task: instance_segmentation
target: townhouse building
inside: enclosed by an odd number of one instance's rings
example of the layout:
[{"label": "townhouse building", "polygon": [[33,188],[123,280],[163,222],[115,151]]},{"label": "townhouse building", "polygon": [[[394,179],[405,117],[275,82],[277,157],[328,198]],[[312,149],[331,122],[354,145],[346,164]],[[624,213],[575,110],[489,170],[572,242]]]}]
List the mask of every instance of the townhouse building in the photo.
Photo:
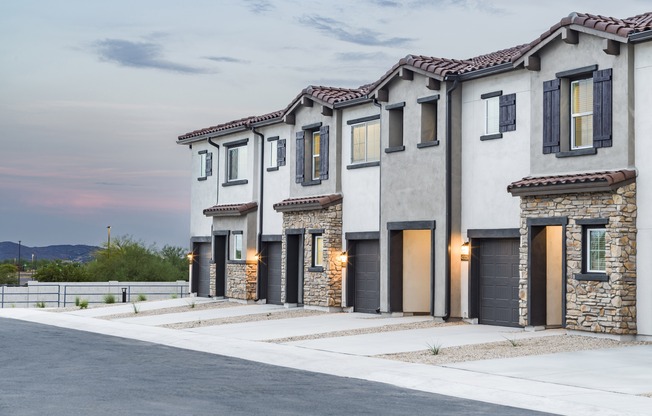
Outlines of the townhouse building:
[{"label": "townhouse building", "polygon": [[191,205],[192,292],[202,295],[331,310],[347,310],[368,313],[427,314],[439,319],[461,318],[485,324],[515,326],[537,329],[554,327],[617,336],[652,336],[652,258],[644,255],[652,248],[652,222],[646,214],[652,207],[652,167],[646,163],[652,121],[647,115],[652,104],[652,12],[624,19],[572,13],[530,43],[463,60],[407,55],[373,83],[353,89],[313,86],[304,89],[284,110],[225,123],[179,136],[177,143],[190,147],[192,168]]}]

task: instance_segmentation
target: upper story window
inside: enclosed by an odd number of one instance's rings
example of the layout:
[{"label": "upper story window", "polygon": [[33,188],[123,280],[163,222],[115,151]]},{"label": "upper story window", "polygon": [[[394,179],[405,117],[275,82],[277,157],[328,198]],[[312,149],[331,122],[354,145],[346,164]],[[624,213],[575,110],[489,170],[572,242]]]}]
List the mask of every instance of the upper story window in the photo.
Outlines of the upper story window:
[{"label": "upper story window", "polygon": [[267,171],[271,171],[278,170],[279,167],[285,165],[286,155],[286,139],[281,139],[277,136],[267,137],[267,144],[268,148],[266,151],[265,157],[267,161]]},{"label": "upper story window", "polygon": [[199,158],[199,165],[198,180],[206,180],[207,177],[212,175],[212,154],[205,150],[203,150],[198,152]]},{"label": "upper story window", "polygon": [[321,136],[319,131],[312,132],[311,153],[311,162],[312,180],[319,180],[320,178],[321,159],[320,158],[320,144]]},{"label": "upper story window", "polygon": [[486,135],[499,134],[499,97],[495,96],[485,100],[485,125],[484,134]]},{"label": "upper story window", "polygon": [[248,166],[247,147],[248,139],[244,139],[224,144],[226,156],[226,181],[223,186],[239,185],[248,183],[247,178],[248,174],[247,170]]},{"label": "upper story window", "polygon": [[516,94],[503,95],[503,91],[496,91],[480,95],[484,106],[484,133],[480,139],[485,140],[497,139],[502,138],[502,133],[516,130]]},{"label": "upper story window", "polygon": [[300,183],[305,186],[310,185],[316,185],[329,177],[329,126],[321,126],[321,122],[309,125],[303,126],[301,131],[296,132],[296,183]]},{"label": "upper story window", "polygon": [[352,163],[359,163],[377,161],[380,159],[380,124],[379,120],[375,120],[352,125],[351,130],[351,159]]},{"label": "upper story window", "polygon": [[571,121],[571,149],[579,149],[593,146],[593,82],[592,78],[578,80],[572,81],[570,85]]},{"label": "upper story window", "polygon": [[405,102],[403,102],[384,106],[388,113],[389,147],[384,151],[387,153],[404,150],[404,112]]},{"label": "upper story window", "polygon": [[437,94],[432,96],[419,98],[417,101],[421,108],[421,132],[420,143],[416,146],[420,148],[433,146],[438,144],[437,131],[437,118],[438,110],[437,110],[439,95]]},{"label": "upper story window", "polygon": [[612,146],[612,69],[597,70],[597,65],[590,66],[557,73],[555,79],[543,83],[543,154],[554,153],[558,157],[595,154],[599,148]]}]

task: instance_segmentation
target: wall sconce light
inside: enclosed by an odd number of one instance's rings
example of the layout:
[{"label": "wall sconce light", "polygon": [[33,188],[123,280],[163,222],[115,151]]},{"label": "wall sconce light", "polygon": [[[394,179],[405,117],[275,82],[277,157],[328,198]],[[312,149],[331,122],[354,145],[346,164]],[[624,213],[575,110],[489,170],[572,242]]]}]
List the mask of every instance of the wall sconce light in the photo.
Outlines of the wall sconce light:
[{"label": "wall sconce light", "polygon": [[194,259],[194,254],[193,252],[189,252],[187,255],[188,262],[191,264],[193,263]]},{"label": "wall sconce light", "polygon": [[260,261],[261,257],[261,254],[260,253],[256,253],[254,256],[254,260],[257,262]]},{"label": "wall sconce light", "polygon": [[348,257],[347,252],[343,251],[339,256],[339,259],[342,265],[346,265],[348,261]]},{"label": "wall sconce light", "polygon": [[460,254],[461,252],[461,261],[469,261],[470,245],[468,241],[464,243],[463,243],[461,247]]}]

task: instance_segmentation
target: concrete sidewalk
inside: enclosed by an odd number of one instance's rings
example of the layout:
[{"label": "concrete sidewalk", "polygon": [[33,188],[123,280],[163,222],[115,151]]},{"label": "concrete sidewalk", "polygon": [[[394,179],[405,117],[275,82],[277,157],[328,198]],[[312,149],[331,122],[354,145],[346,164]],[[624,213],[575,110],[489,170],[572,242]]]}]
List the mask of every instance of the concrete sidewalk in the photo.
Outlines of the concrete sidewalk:
[{"label": "concrete sidewalk", "polygon": [[[386,383],[416,390],[566,415],[652,415],[652,399],[636,395],[652,392],[652,346],[644,346],[461,363],[444,366],[435,366],[392,361],[365,356],[370,347],[368,337],[362,335],[346,340],[347,344],[354,345],[356,338],[362,355],[347,351],[327,351],[299,343],[283,344],[272,344],[190,331],[175,330],[138,324],[103,320],[67,313],[55,313],[33,309],[2,309],[0,317],[16,319],[138,340],[309,371]],[[483,326],[461,325],[434,329],[458,328],[459,334],[440,335],[443,342],[467,342],[488,336]],[[400,345],[406,331],[384,333],[388,338],[372,342],[388,342],[394,336],[393,344]],[[279,320],[290,325],[298,318]],[[347,337],[331,339],[334,344]],[[406,339],[405,348],[410,348],[410,341]],[[509,331],[509,337],[519,333]]]}]

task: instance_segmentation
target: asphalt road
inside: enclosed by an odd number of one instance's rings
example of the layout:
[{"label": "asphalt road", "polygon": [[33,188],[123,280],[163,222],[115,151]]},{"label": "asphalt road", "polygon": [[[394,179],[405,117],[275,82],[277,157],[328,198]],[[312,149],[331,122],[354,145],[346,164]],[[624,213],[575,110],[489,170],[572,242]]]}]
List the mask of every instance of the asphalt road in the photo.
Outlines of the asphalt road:
[{"label": "asphalt road", "polygon": [[27,415],[157,415],[342,415],[538,415],[542,413],[409,390],[378,383],[313,373],[131,340],[7,319],[0,317],[0,415],[22,416]]}]

